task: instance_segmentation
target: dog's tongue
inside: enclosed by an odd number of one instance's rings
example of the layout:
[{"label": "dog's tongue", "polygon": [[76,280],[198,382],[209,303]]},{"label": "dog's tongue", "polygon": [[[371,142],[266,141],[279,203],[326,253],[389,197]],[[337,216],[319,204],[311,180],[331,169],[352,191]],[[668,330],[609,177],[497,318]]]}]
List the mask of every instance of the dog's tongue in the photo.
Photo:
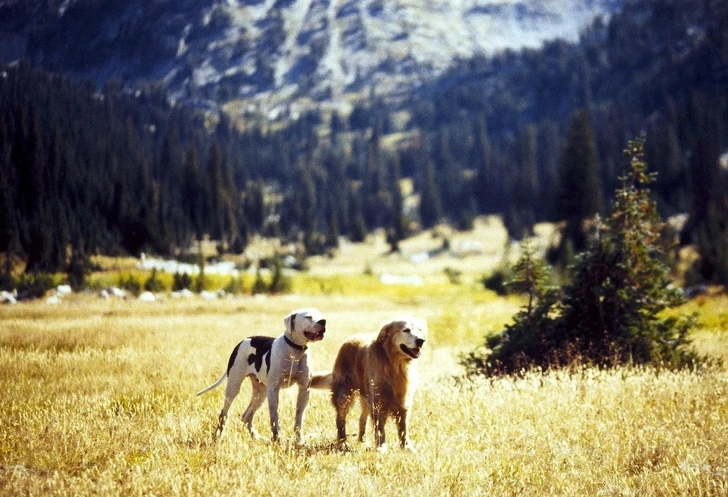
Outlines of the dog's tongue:
[{"label": "dog's tongue", "polygon": [[418,348],[414,348],[409,350],[412,352],[413,357],[418,358],[420,355],[420,349]]}]

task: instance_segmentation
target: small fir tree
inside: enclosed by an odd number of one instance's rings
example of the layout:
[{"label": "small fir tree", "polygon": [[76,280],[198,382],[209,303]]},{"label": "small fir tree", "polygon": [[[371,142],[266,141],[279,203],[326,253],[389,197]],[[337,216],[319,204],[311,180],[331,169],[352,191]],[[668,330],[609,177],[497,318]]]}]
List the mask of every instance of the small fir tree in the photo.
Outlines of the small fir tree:
[{"label": "small fir tree", "polygon": [[545,285],[542,271],[533,262],[529,251],[524,251],[524,255],[516,266],[516,282],[530,294],[528,305],[517,314],[513,322],[501,333],[486,341],[493,354],[488,356],[481,351],[474,352],[462,360],[468,371],[491,374],[501,372],[510,373],[534,366],[545,368],[564,366],[577,362],[606,366],[626,364],[649,364],[661,367],[693,367],[701,360],[689,346],[688,333],[694,322],[694,317],[664,316],[663,311],[682,303],[681,293],[671,285],[662,234],[664,228],[647,186],[654,181],[655,175],[647,172],[643,157],[643,140],[630,141],[627,151],[628,168],[621,180],[623,185],[616,191],[612,213],[603,226],[598,225],[597,235],[589,250],[578,255],[572,268],[573,281],[563,289],[563,298]]}]

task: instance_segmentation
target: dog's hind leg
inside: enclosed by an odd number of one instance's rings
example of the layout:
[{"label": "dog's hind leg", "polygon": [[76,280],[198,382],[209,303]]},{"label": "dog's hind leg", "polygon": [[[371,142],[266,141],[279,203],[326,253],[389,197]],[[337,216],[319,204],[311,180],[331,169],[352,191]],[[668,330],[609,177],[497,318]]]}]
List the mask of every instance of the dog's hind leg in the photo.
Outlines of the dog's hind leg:
[{"label": "dog's hind leg", "polygon": [[239,393],[243,379],[244,379],[241,368],[232,367],[228,372],[228,377],[225,392],[224,404],[219,416],[218,425],[214,435],[215,439],[221,438],[223,434],[226,421],[229,410],[233,402]]},{"label": "dog's hind leg", "polygon": [[252,394],[250,402],[246,409],[242,415],[242,420],[245,424],[251,436],[255,439],[261,439],[260,435],[253,429],[253,419],[257,411],[265,401],[266,397],[266,386],[254,377],[251,375],[252,387]]},{"label": "dog's hind leg", "polygon": [[338,389],[336,384],[332,390],[332,402],[336,410],[337,444],[346,446],[346,420],[353,398],[353,391],[348,389],[339,387]]},{"label": "dog's hind leg", "polygon": [[368,419],[370,415],[370,407],[367,399],[363,396],[360,397],[361,412],[359,420],[359,424],[358,441],[363,444],[366,431],[366,427]]}]

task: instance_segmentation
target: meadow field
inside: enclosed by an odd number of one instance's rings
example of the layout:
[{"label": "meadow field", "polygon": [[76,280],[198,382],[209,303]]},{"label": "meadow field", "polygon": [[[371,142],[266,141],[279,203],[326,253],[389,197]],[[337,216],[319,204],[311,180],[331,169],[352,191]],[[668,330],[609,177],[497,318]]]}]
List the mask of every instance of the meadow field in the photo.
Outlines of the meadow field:
[{"label": "meadow field", "polygon": [[[457,284],[433,277],[442,271],[435,266],[422,286],[384,286],[374,274],[335,275],[327,261],[318,261],[307,275],[294,278],[293,294],[270,297],[238,296],[216,301],[164,299],[153,303],[75,295],[54,306],[39,301],[0,307],[0,495],[260,495],[425,496],[522,495],[607,496],[728,495],[728,298],[721,294],[696,298],[678,312],[697,312],[700,320],[694,338],[700,352],[724,359],[724,364],[697,372],[673,372],[626,368],[609,371],[584,369],[546,374],[530,373],[521,378],[463,379],[457,356],[482,344],[484,335],[497,331],[519,309],[519,299],[498,297],[469,281]],[[336,449],[334,413],[326,391],[312,391],[304,425],[305,445],[292,444],[295,388],[281,394],[282,443],[252,440],[239,419],[251,391],[247,382],[232,409],[226,437],[214,443],[212,437],[223,396],[222,388],[196,398],[195,393],[219,377],[235,344],[250,334],[280,335],[284,318],[293,308],[315,306],[328,317],[328,332],[324,341],[311,346],[314,371],[330,369],[339,346],[354,334],[375,333],[381,323],[404,312],[428,319],[431,334],[419,361],[420,379],[409,430],[417,450],[413,453],[398,449],[393,424],[389,426],[390,451],[382,454],[353,442],[351,452]],[[269,435],[267,407],[261,408],[254,422],[259,433]],[[373,263],[375,273],[391,262],[358,258],[361,265]],[[350,418],[349,431],[353,433],[357,415]]]}]

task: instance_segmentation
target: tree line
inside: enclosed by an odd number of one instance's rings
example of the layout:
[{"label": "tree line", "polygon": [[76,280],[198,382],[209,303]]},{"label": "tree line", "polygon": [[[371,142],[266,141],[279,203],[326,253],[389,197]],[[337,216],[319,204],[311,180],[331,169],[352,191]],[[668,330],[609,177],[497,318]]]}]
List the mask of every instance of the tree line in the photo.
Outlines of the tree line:
[{"label": "tree line", "polygon": [[[298,118],[278,123],[233,120],[223,113],[210,114],[169,102],[163,85],[151,83],[129,90],[120,81],[108,80],[103,88],[37,69],[22,61],[0,69],[0,252],[6,253],[5,273],[19,256],[28,272],[85,268],[90,254],[137,254],[143,250],[170,256],[189,249],[206,236],[217,241],[220,251],[241,252],[255,233],[297,242],[305,254],[322,253],[336,246],[341,235],[361,241],[371,229],[385,228],[393,250],[412,232],[445,221],[467,230],[477,214],[502,214],[512,238],[526,236],[537,221],[565,221],[563,253],[582,250],[586,242],[583,220],[606,209],[602,198],[618,185],[622,152],[628,137],[646,135],[645,160],[659,175],[653,190],[662,214],[691,213],[683,240],[697,243],[703,256],[702,277],[727,281],[728,228],[725,177],[720,160],[728,132],[727,5],[726,0],[653,0],[631,3],[607,22],[597,19],[576,44],[553,40],[541,48],[458,61],[443,78],[396,105],[372,93],[348,114],[311,110]],[[411,178],[415,195],[406,198],[401,179]]]}]

